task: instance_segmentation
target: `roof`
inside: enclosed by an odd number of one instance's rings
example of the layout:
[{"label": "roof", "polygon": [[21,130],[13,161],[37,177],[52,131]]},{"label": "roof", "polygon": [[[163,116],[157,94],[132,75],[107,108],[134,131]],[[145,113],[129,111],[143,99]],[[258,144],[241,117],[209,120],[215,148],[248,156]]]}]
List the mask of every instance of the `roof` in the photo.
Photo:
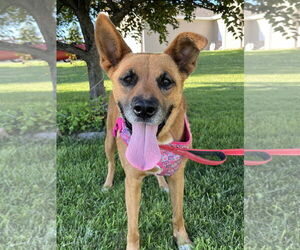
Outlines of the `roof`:
[{"label": "roof", "polygon": [[[194,11],[195,16],[195,20],[216,20],[221,18],[221,14],[215,14],[213,11],[202,8],[196,8],[195,13]],[[180,15],[175,18],[177,19],[182,20],[186,17],[182,15]]]},{"label": "roof", "polygon": [[215,15],[213,11],[202,8],[196,8],[195,12],[194,12],[196,17],[210,17],[215,16]]},{"label": "roof", "polygon": [[[221,18],[221,14],[215,14],[213,11],[202,8],[196,8],[195,13],[194,11],[195,16],[195,20],[217,20]],[[264,18],[264,14],[260,13],[257,14],[252,12],[248,10],[244,10],[245,20],[255,20],[262,19]],[[182,20],[186,17],[182,15],[180,15],[176,17],[176,19],[181,20]]]}]

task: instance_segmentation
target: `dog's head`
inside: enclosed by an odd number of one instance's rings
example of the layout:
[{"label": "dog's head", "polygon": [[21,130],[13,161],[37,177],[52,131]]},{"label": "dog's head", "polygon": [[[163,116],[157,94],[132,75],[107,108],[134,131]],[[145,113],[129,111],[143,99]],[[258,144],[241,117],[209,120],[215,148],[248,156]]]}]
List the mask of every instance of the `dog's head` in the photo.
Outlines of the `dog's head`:
[{"label": "dog's head", "polygon": [[104,14],[100,14],[97,19],[96,24],[95,37],[97,46],[100,56],[100,62],[102,67],[113,82],[113,96],[129,128],[135,123],[145,123],[158,127],[157,135],[167,122],[170,115],[174,116],[182,102],[182,94],[184,81],[195,68],[198,55],[201,49],[205,47],[207,43],[207,39],[200,35],[189,32],[180,33],[162,54],[153,54],[141,53],[133,54],[130,49],[108,17]]}]

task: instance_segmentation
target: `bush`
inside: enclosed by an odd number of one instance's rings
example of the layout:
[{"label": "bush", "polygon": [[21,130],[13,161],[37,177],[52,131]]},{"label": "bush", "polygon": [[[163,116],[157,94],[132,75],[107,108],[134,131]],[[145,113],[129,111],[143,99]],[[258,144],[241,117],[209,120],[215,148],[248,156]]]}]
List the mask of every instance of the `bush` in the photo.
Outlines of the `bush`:
[{"label": "bush", "polygon": [[55,131],[55,106],[51,103],[47,103],[39,104],[35,104],[20,106],[16,109],[7,110],[3,111],[0,111],[0,127],[4,128],[8,134],[12,134],[16,135],[20,134],[41,132],[46,131]]},{"label": "bush", "polygon": [[103,129],[106,109],[101,100],[82,102],[72,104],[57,105],[57,112],[55,112],[56,108],[53,104],[49,103],[39,104],[35,103],[35,104],[21,106],[16,109],[12,109],[3,111],[0,111],[0,128],[4,128],[7,133],[13,135],[20,135],[48,131],[54,131],[59,130],[60,134],[65,135],[69,135],[85,131],[99,131]]},{"label": "bush", "polygon": [[59,131],[63,135],[72,135],[70,134],[86,131],[99,131],[103,129],[104,125],[105,113],[106,113],[105,108],[101,99],[95,101],[83,102],[72,104],[68,104],[68,107],[65,103],[63,106],[58,106],[57,117],[57,122]]}]

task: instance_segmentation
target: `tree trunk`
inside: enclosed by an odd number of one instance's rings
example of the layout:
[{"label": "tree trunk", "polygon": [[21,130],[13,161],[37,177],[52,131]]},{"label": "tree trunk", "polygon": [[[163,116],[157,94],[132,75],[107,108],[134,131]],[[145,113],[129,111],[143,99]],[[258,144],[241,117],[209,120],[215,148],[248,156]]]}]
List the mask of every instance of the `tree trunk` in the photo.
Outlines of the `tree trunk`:
[{"label": "tree trunk", "polygon": [[57,74],[56,65],[56,61],[52,62],[48,62],[48,64],[50,71],[51,78],[52,84],[52,92],[54,99],[56,96],[56,86]]},{"label": "tree trunk", "polygon": [[99,65],[99,59],[97,51],[94,52],[96,53],[90,55],[88,60],[86,61],[88,70],[88,74],[90,90],[90,98],[92,99],[96,98],[100,96],[105,97],[106,91],[105,93],[104,82],[104,76],[101,68]]}]

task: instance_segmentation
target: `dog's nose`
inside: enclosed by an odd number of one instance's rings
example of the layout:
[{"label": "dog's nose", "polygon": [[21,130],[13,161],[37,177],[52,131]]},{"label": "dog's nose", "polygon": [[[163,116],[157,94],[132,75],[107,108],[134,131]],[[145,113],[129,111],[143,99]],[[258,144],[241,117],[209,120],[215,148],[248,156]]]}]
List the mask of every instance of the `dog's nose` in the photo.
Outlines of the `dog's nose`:
[{"label": "dog's nose", "polygon": [[159,103],[157,99],[153,97],[149,98],[150,99],[145,99],[141,97],[135,97],[134,99],[133,97],[132,105],[133,111],[135,114],[137,116],[144,119],[150,118],[157,112]]}]

